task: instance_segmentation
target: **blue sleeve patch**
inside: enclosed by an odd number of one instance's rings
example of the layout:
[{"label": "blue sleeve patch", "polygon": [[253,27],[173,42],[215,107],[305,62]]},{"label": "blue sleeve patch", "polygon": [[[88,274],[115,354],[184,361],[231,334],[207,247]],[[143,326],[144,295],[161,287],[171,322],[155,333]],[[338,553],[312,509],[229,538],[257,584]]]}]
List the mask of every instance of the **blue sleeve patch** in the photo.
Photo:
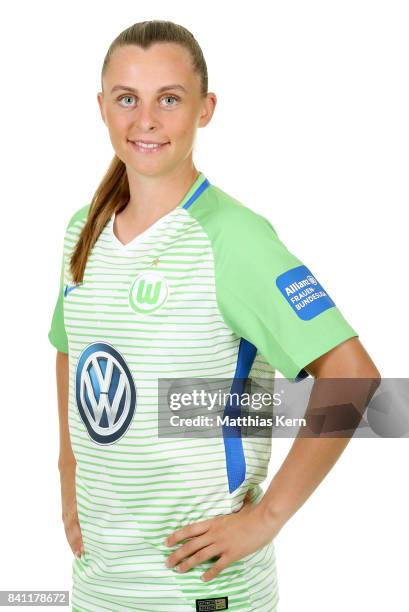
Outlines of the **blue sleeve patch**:
[{"label": "blue sleeve patch", "polygon": [[310,320],[324,311],[336,305],[306,266],[302,265],[285,272],[277,277],[276,282],[277,287],[298,316],[304,320]]}]

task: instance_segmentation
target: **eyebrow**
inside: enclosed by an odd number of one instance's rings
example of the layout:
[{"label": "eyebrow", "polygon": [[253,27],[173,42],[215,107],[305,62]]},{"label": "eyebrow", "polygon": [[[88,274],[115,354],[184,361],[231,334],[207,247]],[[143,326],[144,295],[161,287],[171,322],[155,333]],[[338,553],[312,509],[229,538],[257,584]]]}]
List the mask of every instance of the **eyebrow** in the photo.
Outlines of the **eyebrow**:
[{"label": "eyebrow", "polygon": [[[162,92],[171,89],[177,89],[187,93],[187,90],[180,84],[169,84],[171,85],[166,85],[161,87],[157,90],[157,94]],[[114,91],[119,90],[125,90],[129,91],[133,93],[138,93],[137,89],[129,86],[119,85],[115,85],[111,90],[111,95]]]}]

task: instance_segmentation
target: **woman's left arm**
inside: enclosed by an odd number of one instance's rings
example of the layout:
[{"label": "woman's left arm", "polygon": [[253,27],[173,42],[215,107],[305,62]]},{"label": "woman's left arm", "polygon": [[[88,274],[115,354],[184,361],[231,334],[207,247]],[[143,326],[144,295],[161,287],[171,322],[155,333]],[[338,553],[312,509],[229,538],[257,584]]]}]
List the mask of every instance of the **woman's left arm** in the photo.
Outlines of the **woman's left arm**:
[{"label": "woman's left arm", "polygon": [[[305,432],[297,436],[285,460],[276,474],[261,501],[260,506],[271,519],[281,527],[298,510],[320,483],[336,462],[351,439],[354,427],[350,427],[351,436],[329,437],[305,436]],[[305,415],[307,419],[322,403],[321,395],[325,395],[326,406],[328,411],[352,404],[361,415],[380,382],[381,375],[358,338],[354,337],[342,343],[306,366],[305,370],[316,379],[311,395],[309,405]],[[324,382],[325,393],[320,392],[320,383],[321,379],[343,379],[338,386],[334,380],[331,387]]]},{"label": "woman's left arm", "polygon": [[[166,540],[167,546],[173,546],[185,539],[190,539],[169,555],[166,565],[183,572],[213,557],[219,558],[201,577],[205,580],[211,580],[230,564],[257,550],[273,539],[289,519],[304,503],[336,462],[352,436],[354,427],[350,427],[351,436],[335,437],[328,436],[324,437],[310,436],[305,431],[299,432],[286,458],[271,482],[261,501],[253,505],[247,496],[241,509],[235,513],[217,516],[208,520],[188,525],[172,533]],[[351,406],[361,415],[380,382],[380,375],[375,365],[358,339],[354,337],[340,344],[303,368],[316,378],[305,415],[306,421],[318,409],[322,420],[322,400],[331,417],[331,409],[340,411]],[[328,386],[326,379],[339,379]]]}]

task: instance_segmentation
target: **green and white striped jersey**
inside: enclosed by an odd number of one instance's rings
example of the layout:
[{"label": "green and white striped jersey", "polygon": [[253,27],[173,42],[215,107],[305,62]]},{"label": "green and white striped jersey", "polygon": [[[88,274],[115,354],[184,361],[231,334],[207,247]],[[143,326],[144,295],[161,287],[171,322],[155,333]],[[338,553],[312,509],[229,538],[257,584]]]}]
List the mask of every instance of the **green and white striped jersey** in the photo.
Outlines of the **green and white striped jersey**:
[{"label": "green and white striped jersey", "polygon": [[69,222],[65,234],[59,293],[48,338],[58,350],[69,354],[69,427],[73,451],[77,460],[76,479],[77,505],[85,552],[81,559],[73,559],[72,602],[75,610],[96,612],[133,610],[151,612],[221,610],[275,612],[278,598],[274,542],[231,565],[206,584],[199,577],[215,562],[209,560],[183,574],[165,566],[166,557],[175,549],[164,545],[165,537],[182,526],[239,510],[249,489],[255,502],[264,495],[260,483],[266,479],[272,438],[240,437],[232,441],[221,436],[212,438],[162,437],[158,436],[158,378],[194,377],[221,378],[249,377],[274,378],[276,369],[289,379],[305,377],[304,366],[347,339],[357,335],[307,267],[283,245],[270,222],[212,184],[200,173],[180,204],[124,246],[113,233],[114,214],[106,224],[88,258],[83,283],[73,286],[67,263],[87,217],[89,204],[76,212]]}]

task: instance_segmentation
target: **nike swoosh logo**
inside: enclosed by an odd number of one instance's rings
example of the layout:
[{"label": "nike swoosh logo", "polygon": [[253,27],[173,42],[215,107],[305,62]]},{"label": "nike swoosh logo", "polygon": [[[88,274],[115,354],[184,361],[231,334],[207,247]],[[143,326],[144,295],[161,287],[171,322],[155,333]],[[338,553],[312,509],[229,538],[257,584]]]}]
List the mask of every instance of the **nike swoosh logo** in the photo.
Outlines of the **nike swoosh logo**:
[{"label": "nike swoosh logo", "polygon": [[68,294],[69,293],[78,287],[81,286],[82,282],[81,284],[69,286],[70,285],[66,285],[64,292],[64,296],[65,298]]}]

